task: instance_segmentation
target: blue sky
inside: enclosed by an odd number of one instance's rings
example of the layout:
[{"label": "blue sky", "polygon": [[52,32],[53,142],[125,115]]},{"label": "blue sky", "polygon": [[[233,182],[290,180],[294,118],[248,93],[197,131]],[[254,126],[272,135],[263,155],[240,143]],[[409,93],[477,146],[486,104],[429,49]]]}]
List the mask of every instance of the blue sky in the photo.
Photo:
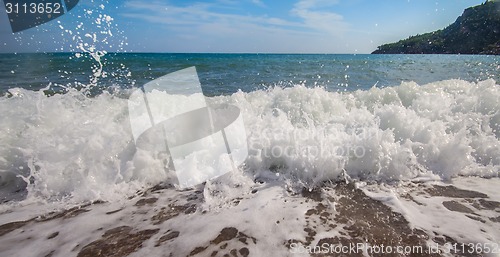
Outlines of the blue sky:
[{"label": "blue sky", "polygon": [[[303,0],[288,1],[254,0],[172,1],[137,0],[117,1],[81,0],[79,5],[70,12],[56,20],[16,34],[12,34],[6,15],[0,15],[0,52],[15,52],[104,50],[110,52],[240,52],[263,53],[368,53],[376,49],[378,45],[443,28],[455,21],[465,8],[482,3],[484,0]],[[2,5],[0,14],[6,13]]]}]

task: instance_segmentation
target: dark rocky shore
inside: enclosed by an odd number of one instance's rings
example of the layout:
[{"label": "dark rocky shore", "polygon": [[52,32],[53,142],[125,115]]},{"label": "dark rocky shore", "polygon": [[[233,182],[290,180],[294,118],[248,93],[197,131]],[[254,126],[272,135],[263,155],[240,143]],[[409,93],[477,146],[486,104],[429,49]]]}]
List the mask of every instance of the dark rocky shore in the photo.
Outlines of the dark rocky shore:
[{"label": "dark rocky shore", "polygon": [[488,1],[480,5],[468,8],[463,13],[455,22],[444,29],[420,35],[412,36],[406,39],[393,43],[385,44],[378,47],[372,54],[477,54],[500,55],[500,1]]}]

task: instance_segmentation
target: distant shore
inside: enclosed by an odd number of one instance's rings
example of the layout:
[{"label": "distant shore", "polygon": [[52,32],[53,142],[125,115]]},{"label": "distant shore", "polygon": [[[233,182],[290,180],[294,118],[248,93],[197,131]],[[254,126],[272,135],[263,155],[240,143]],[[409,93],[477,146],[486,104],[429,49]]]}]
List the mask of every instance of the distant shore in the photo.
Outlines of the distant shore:
[{"label": "distant shore", "polygon": [[420,35],[412,36],[406,39],[393,43],[385,44],[378,47],[372,54],[461,54],[484,55],[500,55],[500,1],[489,1],[480,5],[468,8],[463,13],[455,22],[444,29]]}]

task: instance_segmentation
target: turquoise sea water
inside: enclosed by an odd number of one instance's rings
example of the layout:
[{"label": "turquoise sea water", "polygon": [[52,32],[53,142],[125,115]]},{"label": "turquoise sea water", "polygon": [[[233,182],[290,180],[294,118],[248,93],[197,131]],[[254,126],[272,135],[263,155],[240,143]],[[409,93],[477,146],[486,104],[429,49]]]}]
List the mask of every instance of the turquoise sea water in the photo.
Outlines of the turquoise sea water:
[{"label": "turquoise sea water", "polygon": [[[344,174],[354,179],[371,182],[422,180],[446,180],[458,176],[499,177],[500,170],[500,56],[428,55],[330,55],[236,54],[107,54],[99,58],[84,55],[59,53],[55,54],[0,54],[0,201],[35,199],[46,201],[65,199],[75,202],[94,200],[113,200],[172,179],[175,173],[164,165],[170,158],[164,154],[148,154],[135,147],[128,103],[129,88],[137,87],[166,74],[192,66],[196,67],[207,103],[235,105],[240,109],[247,136],[248,156],[239,171],[253,178],[276,174],[295,183],[316,186],[325,181],[343,179]],[[185,105],[185,96],[175,96],[166,100],[156,91],[160,108],[176,110]]]},{"label": "turquoise sea water", "polygon": [[[473,82],[490,78],[500,82],[500,56],[441,55],[387,55],[269,54],[163,54],[147,53],[107,54],[101,58],[101,64],[90,56],[78,57],[72,53],[38,54],[0,54],[0,92],[4,93],[7,89],[16,87],[37,90],[51,85],[51,90],[57,91],[66,86],[72,87],[86,85],[93,83],[95,88],[105,88],[115,86],[123,88],[139,86],[153,79],[174,71],[192,66],[196,66],[205,95],[217,95],[234,93],[240,89],[245,92],[276,86],[288,87],[299,84],[303,84],[308,87],[320,86],[329,91],[350,91],[375,87],[397,86],[403,81],[414,81],[420,84],[449,79],[460,79]],[[101,65],[105,75],[95,80],[93,73]]]}]

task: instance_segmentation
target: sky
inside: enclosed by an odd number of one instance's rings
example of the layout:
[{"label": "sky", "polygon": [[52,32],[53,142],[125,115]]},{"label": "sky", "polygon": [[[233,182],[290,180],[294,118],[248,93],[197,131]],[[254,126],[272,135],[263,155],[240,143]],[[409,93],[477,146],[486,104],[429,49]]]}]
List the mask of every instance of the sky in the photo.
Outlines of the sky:
[{"label": "sky", "polygon": [[73,10],[55,20],[18,33],[12,33],[4,6],[0,4],[0,52],[6,53],[23,52],[51,52],[60,51],[67,52],[96,51],[119,52],[250,53],[370,53],[380,45],[443,28],[455,21],[465,8],[481,4],[485,0],[296,0],[292,1],[278,0],[226,0],[194,1],[190,0],[176,1],[132,0],[120,1],[82,0]]}]

